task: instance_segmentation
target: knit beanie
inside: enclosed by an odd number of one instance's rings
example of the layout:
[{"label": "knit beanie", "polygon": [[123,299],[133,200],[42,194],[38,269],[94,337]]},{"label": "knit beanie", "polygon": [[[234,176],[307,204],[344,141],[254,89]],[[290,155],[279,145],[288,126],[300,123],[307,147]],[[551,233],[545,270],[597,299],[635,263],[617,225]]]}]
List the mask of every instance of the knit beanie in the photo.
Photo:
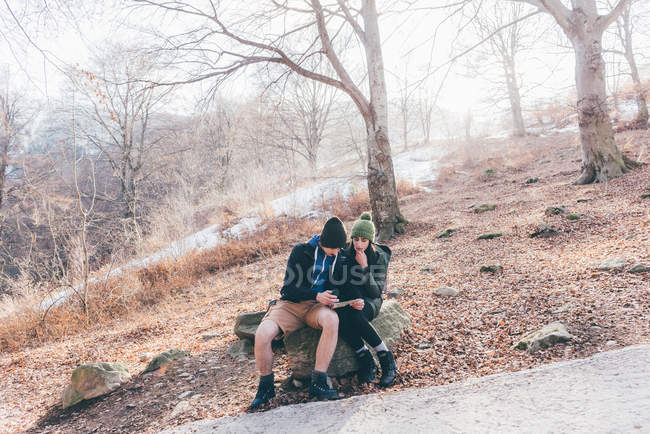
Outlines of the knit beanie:
[{"label": "knit beanie", "polygon": [[360,219],[355,222],[351,231],[350,237],[352,238],[359,237],[367,239],[371,242],[374,242],[375,227],[372,221],[371,215],[368,211],[361,214]]},{"label": "knit beanie", "polygon": [[330,248],[341,248],[345,247],[347,240],[345,229],[341,220],[337,217],[332,217],[325,223],[320,236],[320,242],[323,247]]}]

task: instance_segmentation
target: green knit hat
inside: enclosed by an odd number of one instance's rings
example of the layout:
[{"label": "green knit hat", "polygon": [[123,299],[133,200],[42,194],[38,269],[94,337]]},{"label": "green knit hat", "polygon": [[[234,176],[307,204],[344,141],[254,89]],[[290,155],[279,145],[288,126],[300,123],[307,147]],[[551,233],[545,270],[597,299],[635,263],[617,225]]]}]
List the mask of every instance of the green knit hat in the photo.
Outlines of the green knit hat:
[{"label": "green knit hat", "polygon": [[368,211],[361,214],[360,219],[355,222],[352,228],[350,235],[351,238],[360,237],[367,239],[371,242],[374,242],[375,228],[374,224],[373,224],[371,215]]}]

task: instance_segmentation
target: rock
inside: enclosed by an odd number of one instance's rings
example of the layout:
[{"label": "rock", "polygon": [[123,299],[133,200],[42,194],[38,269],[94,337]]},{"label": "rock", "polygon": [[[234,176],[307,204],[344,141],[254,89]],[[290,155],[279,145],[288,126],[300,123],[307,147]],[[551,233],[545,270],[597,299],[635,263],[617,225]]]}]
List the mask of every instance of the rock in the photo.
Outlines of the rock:
[{"label": "rock", "polygon": [[627,263],[627,259],[620,257],[616,257],[614,258],[609,258],[599,264],[597,268],[602,271],[608,271],[620,269],[624,267]]},{"label": "rock", "polygon": [[126,408],[130,410],[133,409],[135,409],[137,406],[134,404],[129,403],[131,404],[126,404]]},{"label": "rock", "polygon": [[541,329],[530,333],[521,338],[519,342],[513,346],[514,349],[527,350],[532,353],[544,348],[547,348],[561,342],[567,342],[573,339],[573,335],[569,334],[564,325],[558,322],[554,322],[547,325]]},{"label": "rock", "polygon": [[171,413],[170,418],[175,418],[191,409],[191,405],[190,405],[189,401],[185,400],[184,401],[180,401],[174,408]]},{"label": "rock", "polygon": [[396,298],[400,296],[404,293],[405,289],[401,287],[393,287],[395,288],[390,288],[386,293],[387,296],[391,298]]},{"label": "rock", "polygon": [[481,272],[497,273],[503,271],[503,267],[502,266],[497,264],[498,265],[493,265],[481,266],[480,271]]},{"label": "rock", "polygon": [[482,213],[496,209],[496,205],[487,203],[485,204],[477,205],[473,205],[469,208],[473,209],[473,212],[479,214],[477,213]]},{"label": "rock", "polygon": [[255,333],[258,326],[262,319],[266,313],[264,310],[259,312],[247,313],[242,314],[237,317],[236,322],[234,328],[234,333],[242,340],[247,339],[254,342]]},{"label": "rock", "polygon": [[547,238],[557,235],[558,235],[558,231],[544,223],[540,223],[537,228],[535,232],[531,233],[529,236],[530,238],[534,238],[538,237]]},{"label": "rock", "polygon": [[421,350],[429,349],[430,348],[430,344],[426,343],[419,343],[415,345],[416,349]]},{"label": "rock", "polygon": [[630,268],[629,273],[642,273],[649,272],[650,270],[650,266],[649,266],[645,264],[639,263],[634,265]]},{"label": "rock", "polygon": [[153,357],[153,353],[148,352],[143,354],[142,354],[139,359],[142,362],[144,362],[151,359]]},{"label": "rock", "polygon": [[580,215],[576,214],[569,214],[568,216],[567,214],[567,219],[573,221],[578,220],[582,217]]},{"label": "rock", "polygon": [[549,206],[551,207],[547,207],[544,214],[547,216],[549,216],[561,214],[566,214],[567,212],[565,208],[560,206]]},{"label": "rock", "polygon": [[175,360],[187,358],[190,356],[190,353],[188,352],[176,349],[170,349],[160,354],[153,359],[149,363],[143,372],[148,372],[156,370],[163,366],[168,364]]},{"label": "rock", "polygon": [[445,238],[449,238],[455,231],[455,229],[449,228],[448,228],[436,237],[436,238],[440,239]]},{"label": "rock", "polygon": [[242,361],[247,359],[250,354],[252,354],[254,349],[253,344],[250,339],[242,339],[235,343],[228,349],[227,354],[234,359],[238,361]]},{"label": "rock", "polygon": [[488,240],[500,237],[502,236],[502,233],[489,233],[487,234],[479,235],[478,240],[483,240],[487,239]]},{"label": "rock", "polygon": [[220,335],[215,333],[216,334],[203,334],[202,337],[203,340],[210,340],[218,337]]},{"label": "rock", "polygon": [[62,406],[64,409],[74,405],[84,400],[90,399],[107,394],[119,388],[124,382],[128,381],[131,377],[125,364],[118,362],[97,362],[79,365],[73,372],[71,378],[71,383],[65,388],[62,398]]},{"label": "rock", "polygon": [[452,287],[444,286],[445,287],[441,287],[434,289],[433,293],[438,296],[445,297],[453,297],[458,295],[460,291],[460,290],[457,289]]},{"label": "rock", "polygon": [[618,343],[615,341],[610,341],[612,340],[605,342],[605,346],[609,347],[614,346]]},{"label": "rock", "polygon": [[530,177],[532,178],[528,178],[524,183],[525,184],[530,184],[537,183],[539,180],[539,178],[535,177]]},{"label": "rock", "polygon": [[642,200],[643,199],[647,199],[650,198],[650,193],[645,193],[640,196]]},{"label": "rock", "polygon": [[589,199],[577,199],[577,203],[585,203],[589,201]]},{"label": "rock", "polygon": [[187,397],[191,395],[192,395],[193,391],[189,390],[191,391],[188,391],[181,393],[178,397],[179,400],[182,400]]},{"label": "rock", "polygon": [[432,270],[432,267],[429,265],[427,265],[423,267],[419,270],[422,272],[428,272]]},{"label": "rock", "polygon": [[[293,373],[293,377],[299,380],[309,379],[314,366],[316,348],[322,331],[304,327],[284,337],[285,346]],[[373,326],[389,348],[393,347],[400,337],[402,332],[410,325],[410,318],[395,300],[387,300],[383,302],[379,316],[372,321]],[[329,376],[340,376],[357,371],[358,367],[354,351],[340,338],[328,370]]]},{"label": "rock", "polygon": [[490,178],[495,176],[496,174],[496,170],[492,168],[489,168],[482,171],[480,177],[483,178]]}]

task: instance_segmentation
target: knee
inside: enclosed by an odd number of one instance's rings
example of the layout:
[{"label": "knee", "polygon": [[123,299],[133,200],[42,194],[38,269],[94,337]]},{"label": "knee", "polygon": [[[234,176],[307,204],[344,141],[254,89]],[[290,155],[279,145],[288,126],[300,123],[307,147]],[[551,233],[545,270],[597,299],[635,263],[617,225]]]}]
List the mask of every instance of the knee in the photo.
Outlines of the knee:
[{"label": "knee", "polygon": [[255,334],[255,344],[269,344],[278,333],[279,332],[279,328],[274,322],[269,320],[264,320],[258,327]]},{"label": "knee", "polygon": [[323,310],[319,316],[319,323],[324,330],[334,330],[338,329],[339,319],[336,313],[329,309],[327,310]]}]

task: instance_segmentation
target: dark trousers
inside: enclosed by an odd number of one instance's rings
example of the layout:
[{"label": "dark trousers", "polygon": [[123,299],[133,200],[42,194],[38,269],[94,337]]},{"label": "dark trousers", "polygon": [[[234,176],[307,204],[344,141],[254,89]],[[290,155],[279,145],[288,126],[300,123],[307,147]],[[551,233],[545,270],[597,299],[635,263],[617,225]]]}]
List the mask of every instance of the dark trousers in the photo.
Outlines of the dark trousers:
[{"label": "dark trousers", "polygon": [[372,318],[373,312],[372,308],[367,302],[362,310],[358,310],[348,306],[343,307],[336,310],[339,317],[339,335],[353,350],[357,351],[363,347],[363,339],[371,346],[375,347],[381,344],[382,340],[369,322],[369,318]]}]

